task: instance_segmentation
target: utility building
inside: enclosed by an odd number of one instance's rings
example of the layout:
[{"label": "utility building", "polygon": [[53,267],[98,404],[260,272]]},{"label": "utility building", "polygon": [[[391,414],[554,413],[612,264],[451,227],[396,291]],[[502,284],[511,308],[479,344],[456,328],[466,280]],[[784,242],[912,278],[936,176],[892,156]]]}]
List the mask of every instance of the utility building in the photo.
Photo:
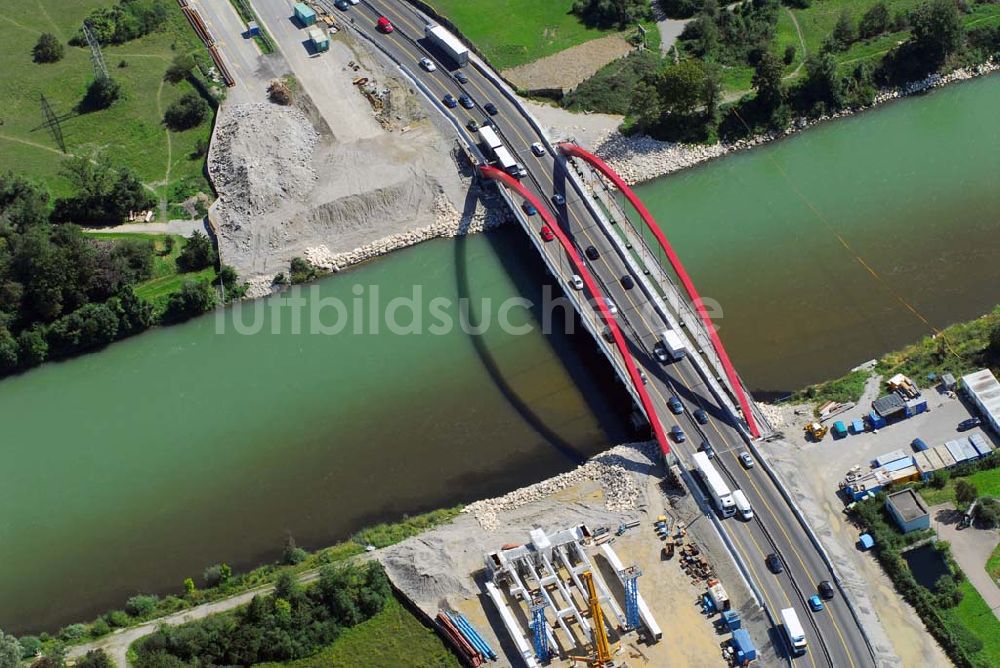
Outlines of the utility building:
[{"label": "utility building", "polygon": [[1000,435],[1000,383],[989,369],[984,369],[962,377],[962,385],[967,395],[979,410],[984,423],[988,424],[996,433]]},{"label": "utility building", "polygon": [[916,530],[930,528],[930,520],[928,508],[918,494],[911,489],[906,489],[887,496],[886,507],[897,523],[904,534]]}]

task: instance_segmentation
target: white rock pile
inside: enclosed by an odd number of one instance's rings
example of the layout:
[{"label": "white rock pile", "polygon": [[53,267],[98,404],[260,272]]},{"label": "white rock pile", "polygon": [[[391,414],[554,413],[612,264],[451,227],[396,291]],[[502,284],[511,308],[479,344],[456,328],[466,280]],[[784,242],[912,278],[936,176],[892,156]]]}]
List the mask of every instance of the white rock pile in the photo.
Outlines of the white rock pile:
[{"label": "white rock pile", "polygon": [[431,225],[387,236],[353,250],[341,253],[333,253],[325,244],[307,248],[304,252],[305,259],[318,268],[329,271],[338,271],[351,266],[430,239],[442,237],[452,237],[481,232],[497,228],[513,220],[512,215],[507,207],[502,205],[481,207],[468,219],[464,218],[455,208],[446,196],[439,194],[435,199],[436,221]]},{"label": "white rock pile", "polygon": [[605,506],[611,512],[625,512],[636,509],[640,491],[627,468],[638,462],[649,467],[658,455],[658,445],[654,442],[641,442],[618,445],[594,457],[575,469],[538,483],[508,493],[499,497],[477,501],[465,506],[463,512],[472,513],[485,531],[493,532],[502,527],[499,514],[545,498],[560,491],[589,480],[600,481],[605,497]]},{"label": "white rock pile", "polygon": [[973,67],[957,69],[945,75],[933,74],[924,79],[901,87],[881,89],[876,95],[873,104],[866,107],[843,110],[831,115],[812,119],[801,118],[794,120],[786,130],[765,133],[731,143],[718,143],[711,145],[694,145],[659,141],[646,135],[624,136],[615,130],[596,143],[595,153],[609,164],[628,184],[632,185],[680,170],[720,156],[754,147],[778,138],[784,137],[830,119],[845,117],[884,103],[956,81],[965,80],[1000,70],[1000,63],[991,59],[984,64]]},{"label": "white rock pile", "polygon": [[284,200],[304,198],[314,186],[317,176],[311,165],[311,156],[319,137],[300,109],[268,104],[245,104],[230,108],[215,131],[208,160],[208,171],[223,203],[229,220],[262,215],[276,209]]}]

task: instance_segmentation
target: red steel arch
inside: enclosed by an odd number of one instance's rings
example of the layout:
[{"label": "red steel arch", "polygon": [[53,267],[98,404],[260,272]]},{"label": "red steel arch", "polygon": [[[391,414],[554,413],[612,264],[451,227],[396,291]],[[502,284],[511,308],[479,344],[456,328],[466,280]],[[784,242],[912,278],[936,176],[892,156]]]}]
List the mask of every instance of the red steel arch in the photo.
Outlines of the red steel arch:
[{"label": "red steel arch", "polygon": [[526,188],[516,179],[494,167],[484,165],[479,167],[481,175],[489,179],[502,182],[532,204],[559,241],[594,300],[604,321],[611,331],[616,347],[621,355],[650,423],[655,437],[666,457],[670,452],[670,445],[637,369],[616,321],[608,311],[603,293],[599,290],[590,272],[561,228],[543,204]]},{"label": "red steel arch", "polygon": [[710,337],[713,346],[722,364],[731,387],[737,398],[750,431],[754,438],[760,438],[760,433],[756,424],[741,382],[703,304],[697,289],[678,256],[646,207],[619,175],[602,160],[574,143],[560,143],[557,147],[563,154],[582,159],[594,167],[614,183],[638,212],[646,225],[653,233],[683,285]]}]

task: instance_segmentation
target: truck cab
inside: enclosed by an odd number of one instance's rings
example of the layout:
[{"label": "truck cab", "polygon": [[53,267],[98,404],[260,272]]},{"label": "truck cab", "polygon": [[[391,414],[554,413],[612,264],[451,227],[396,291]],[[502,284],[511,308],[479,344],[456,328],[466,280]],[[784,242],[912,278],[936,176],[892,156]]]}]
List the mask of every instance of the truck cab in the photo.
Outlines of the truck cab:
[{"label": "truck cab", "polygon": [[687,352],[687,348],[679,334],[675,331],[670,329],[661,331],[660,337],[660,341],[663,350],[672,361],[678,361],[686,356]]},{"label": "truck cab", "polygon": [[376,24],[376,28],[381,32],[387,34],[394,32],[394,27],[387,17],[381,15],[377,20]]},{"label": "truck cab", "polygon": [[746,496],[742,490],[737,489],[732,492],[732,498],[738,513],[742,519],[748,521],[753,518],[753,510]]}]

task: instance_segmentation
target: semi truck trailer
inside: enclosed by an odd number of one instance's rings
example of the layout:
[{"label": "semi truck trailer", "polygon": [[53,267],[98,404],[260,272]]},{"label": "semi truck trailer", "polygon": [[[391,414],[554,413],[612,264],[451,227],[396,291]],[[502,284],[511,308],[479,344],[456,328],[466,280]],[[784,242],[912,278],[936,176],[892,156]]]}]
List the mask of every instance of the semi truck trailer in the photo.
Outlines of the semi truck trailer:
[{"label": "semi truck trailer", "polygon": [[425,37],[434,44],[460,67],[466,65],[469,60],[469,50],[461,41],[440,25],[432,24],[425,25]]}]

